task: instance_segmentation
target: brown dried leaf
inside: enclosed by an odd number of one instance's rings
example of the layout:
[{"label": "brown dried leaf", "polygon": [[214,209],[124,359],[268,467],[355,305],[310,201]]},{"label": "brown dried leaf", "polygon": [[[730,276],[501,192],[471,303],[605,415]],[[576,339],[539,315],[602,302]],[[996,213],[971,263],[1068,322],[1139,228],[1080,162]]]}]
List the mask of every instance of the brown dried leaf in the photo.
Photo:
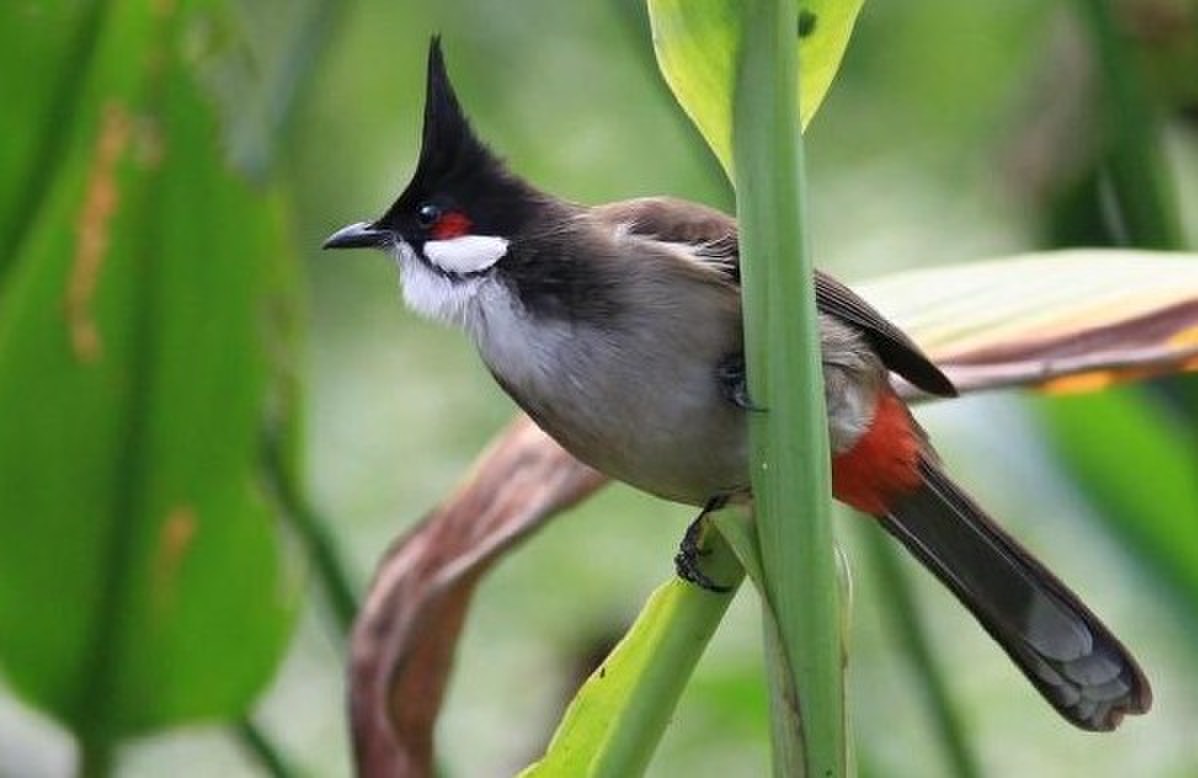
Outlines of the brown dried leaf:
[{"label": "brown dried leaf", "polygon": [[424,776],[431,774],[433,729],[442,699],[460,629],[477,580],[498,556],[550,517],[589,495],[605,482],[605,477],[576,461],[525,417],[520,417],[483,453],[460,488],[389,551],[379,568],[352,632],[350,668],[350,714],[358,773],[369,778]]},{"label": "brown dried leaf", "polygon": [[1052,252],[978,263],[905,272],[862,284],[856,289],[924,347],[964,393],[1011,386],[1034,386],[1054,391],[1089,391],[1122,381],[1198,369],[1198,255],[1142,251],[1089,249]]}]

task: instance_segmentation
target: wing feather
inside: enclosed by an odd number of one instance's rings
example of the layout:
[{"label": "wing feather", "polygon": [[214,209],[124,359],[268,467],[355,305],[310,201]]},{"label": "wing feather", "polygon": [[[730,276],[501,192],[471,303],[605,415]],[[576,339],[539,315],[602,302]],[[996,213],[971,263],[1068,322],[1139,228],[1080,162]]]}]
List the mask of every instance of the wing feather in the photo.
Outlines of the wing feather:
[{"label": "wing feather", "polygon": [[[658,197],[636,199],[599,206],[591,212],[599,219],[632,234],[663,242],[689,245],[693,257],[716,268],[735,284],[740,282],[738,234],[736,220],[714,208],[673,198]],[[815,277],[817,307],[821,311],[853,325],[860,330],[888,368],[922,390],[935,395],[955,396],[957,392],[952,383],[910,338],[848,287],[817,269]]]}]

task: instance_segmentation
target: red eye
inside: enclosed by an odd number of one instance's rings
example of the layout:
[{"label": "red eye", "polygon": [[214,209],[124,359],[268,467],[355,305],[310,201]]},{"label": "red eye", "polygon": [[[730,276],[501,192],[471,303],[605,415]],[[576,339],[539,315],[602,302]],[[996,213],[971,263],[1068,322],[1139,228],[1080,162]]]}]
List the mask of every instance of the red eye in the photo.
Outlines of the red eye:
[{"label": "red eye", "polygon": [[472,225],[469,219],[459,211],[448,211],[439,216],[431,228],[431,235],[438,240],[447,240],[468,234]]}]

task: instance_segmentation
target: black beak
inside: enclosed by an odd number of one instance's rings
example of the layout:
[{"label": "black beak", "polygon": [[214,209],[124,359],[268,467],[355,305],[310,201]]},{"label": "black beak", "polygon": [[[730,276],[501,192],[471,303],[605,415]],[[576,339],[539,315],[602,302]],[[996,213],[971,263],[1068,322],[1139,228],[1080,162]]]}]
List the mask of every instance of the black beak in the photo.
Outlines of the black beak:
[{"label": "black beak", "polygon": [[395,237],[390,230],[378,228],[374,225],[364,222],[359,222],[345,227],[337,231],[328,237],[321,246],[325,249],[366,248],[377,248],[391,243]]}]

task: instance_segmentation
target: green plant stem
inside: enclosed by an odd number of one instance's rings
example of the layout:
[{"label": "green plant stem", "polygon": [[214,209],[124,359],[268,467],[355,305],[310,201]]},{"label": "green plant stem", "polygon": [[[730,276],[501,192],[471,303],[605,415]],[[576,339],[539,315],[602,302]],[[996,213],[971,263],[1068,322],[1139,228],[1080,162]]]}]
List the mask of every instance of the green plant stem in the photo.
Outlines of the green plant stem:
[{"label": "green plant stem", "polygon": [[1157,109],[1145,85],[1135,57],[1120,34],[1111,0],[1078,0],[1080,14],[1101,73],[1102,117],[1108,134],[1106,158],[1112,191],[1122,222],[1123,238],[1128,245],[1166,250],[1179,250],[1183,244],[1175,194],[1170,182],[1161,146],[1161,128]]},{"label": "green plant stem", "polygon": [[297,116],[315,80],[311,74],[319,72],[330,46],[344,26],[344,20],[353,10],[356,4],[343,0],[317,0],[313,3],[303,4],[297,10],[301,15],[299,23],[283,48],[277,66],[270,70],[270,76],[263,86],[262,98],[265,123],[259,143],[242,146],[233,150],[234,163],[243,171],[260,180],[268,180],[279,177],[278,163],[293,135]]},{"label": "green plant stem", "polygon": [[[620,726],[609,735],[603,758],[591,775],[619,778],[643,773],[704,650],[722,619],[743,576],[720,539],[712,537],[712,552],[705,567],[724,584],[733,587],[727,595],[714,595],[689,585],[669,618],[658,625],[663,637],[659,650],[653,653],[651,666],[647,667],[636,694],[620,718]],[[675,587],[683,584],[671,582]]]},{"label": "green plant stem", "polygon": [[343,563],[334,535],[327,521],[306,500],[294,474],[294,468],[286,459],[279,435],[268,433],[264,445],[264,469],[284,515],[302,542],[315,571],[329,607],[343,637],[350,633],[358,608],[357,590],[347,569]]},{"label": "green plant stem", "polygon": [[[831,523],[829,453],[812,267],[802,226],[802,149],[797,110],[797,7],[793,0],[746,0],[741,6],[744,24],[733,112],[733,152],[740,231],[746,356],[751,397],[767,411],[750,415],[755,516],[768,611],[777,621],[778,652],[770,651],[771,663],[786,661],[787,669],[771,668],[774,770],[777,775],[840,776],[846,774],[846,759],[839,593]],[[796,715],[801,732],[786,731]]]},{"label": "green plant stem", "polygon": [[284,757],[282,751],[262,729],[250,717],[240,720],[233,725],[235,736],[245,750],[262,768],[265,773],[276,778],[291,778],[297,774],[291,767],[288,759]]},{"label": "green plant stem", "polygon": [[886,605],[883,610],[891,631],[897,637],[902,656],[909,665],[935,726],[935,731],[953,775],[963,778],[975,778],[981,775],[978,759],[965,732],[965,726],[951,698],[947,684],[935,657],[916,603],[909,576],[902,566],[890,541],[879,528],[867,526],[864,530],[865,540],[880,586],[886,595]]},{"label": "green plant stem", "polygon": [[[710,551],[703,559],[703,570],[716,581],[730,588],[728,593],[712,593],[675,578],[658,588],[651,596],[632,627],[577,694],[565,714],[543,758],[520,774],[521,778],[554,778],[567,775],[584,775],[593,778],[627,778],[644,773],[698,661],[724,615],[745,573],[722,533],[705,531],[702,545]],[[718,516],[728,520],[736,510],[723,511]]]},{"label": "green plant stem", "polygon": [[79,761],[77,774],[79,778],[105,778],[111,774],[114,757],[113,743],[105,738],[91,738],[84,735],[79,742]]},{"label": "green plant stem", "polygon": [[[1120,34],[1110,0],[1079,0],[1092,50],[1102,69],[1104,94],[1103,108],[1110,135],[1105,163],[1109,171],[1109,184],[1125,234],[1115,236],[1130,246],[1178,251],[1187,249],[1175,187],[1170,177],[1163,142],[1161,110],[1154,100],[1139,63],[1135,46]],[[1191,376],[1174,376],[1161,383],[1168,390],[1158,397],[1193,414],[1198,407],[1198,380]]]}]

